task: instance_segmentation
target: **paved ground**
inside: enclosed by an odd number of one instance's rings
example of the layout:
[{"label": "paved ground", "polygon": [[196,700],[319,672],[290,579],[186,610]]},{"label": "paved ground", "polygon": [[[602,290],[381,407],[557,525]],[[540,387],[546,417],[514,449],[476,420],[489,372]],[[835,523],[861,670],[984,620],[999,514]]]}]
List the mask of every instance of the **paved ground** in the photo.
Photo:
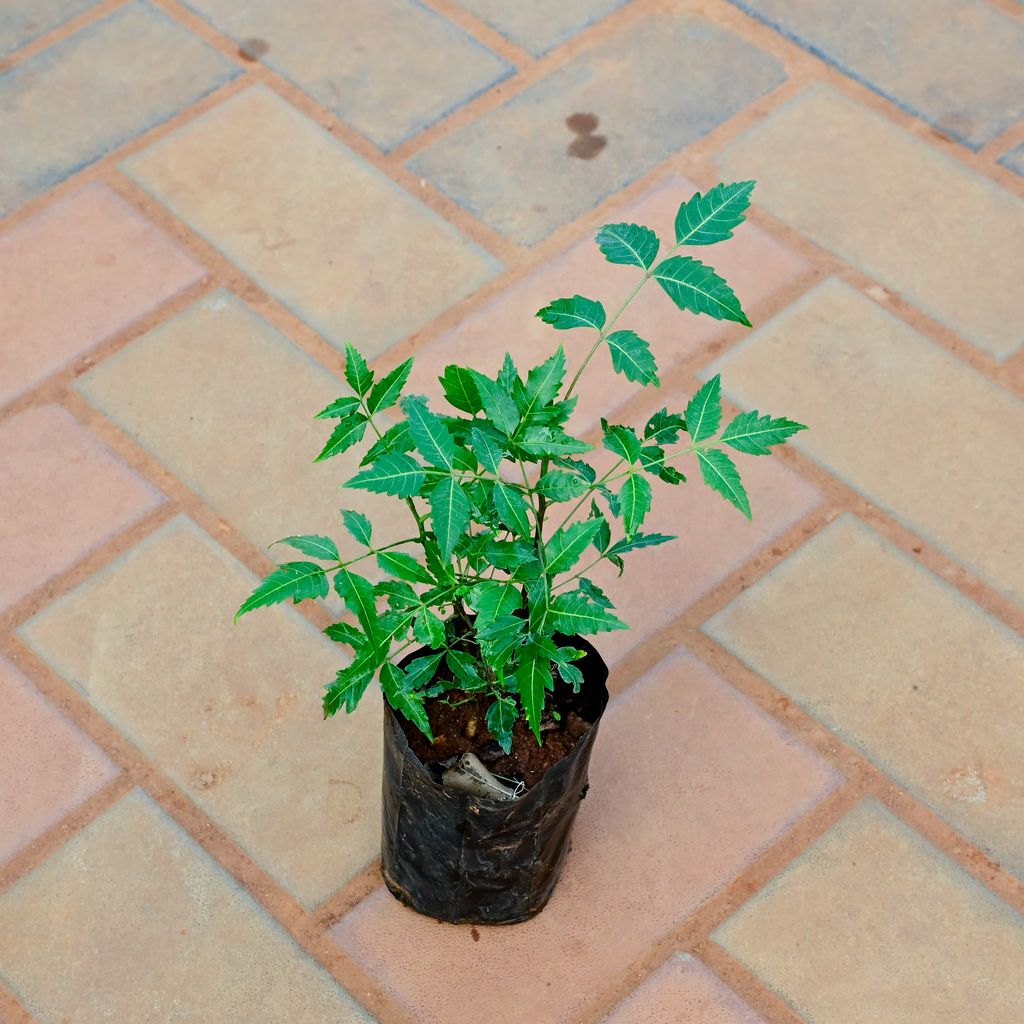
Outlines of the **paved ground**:
[{"label": "paved ground", "polygon": [[[1020,1024],[1024,1016],[1024,522],[1020,509],[1024,428],[1024,6],[1013,0],[696,0],[685,2],[413,0],[5,0],[0,12],[0,1021],[50,1022],[572,1022],[753,1024]],[[747,465],[755,516],[752,526],[707,491],[663,496],[654,520],[686,540],[635,560],[619,594],[636,633],[606,641],[615,689],[563,883],[541,918],[512,930],[441,927],[400,908],[381,887],[377,869],[379,705],[322,725],[318,697],[337,655],[315,632],[325,616],[282,608],[229,624],[274,538],[297,531],[339,532],[332,489],[346,467],[309,465],[321,437],[308,417],[338,393],[339,342],[355,338],[386,368],[417,352],[420,386],[449,359],[545,354],[555,339],[530,315],[544,301],[577,290],[619,295],[622,271],[603,265],[589,237],[607,220],[644,219],[667,231],[678,201],[718,180],[760,179],[751,222],[714,254],[756,323],[753,333],[641,301],[636,324],[658,346],[669,404],[720,367],[732,408],[769,408],[812,425],[778,461]],[[620,377],[581,409],[589,424],[613,405],[636,417],[653,409],[622,391]],[[591,132],[569,129],[572,114],[595,115]]]}]

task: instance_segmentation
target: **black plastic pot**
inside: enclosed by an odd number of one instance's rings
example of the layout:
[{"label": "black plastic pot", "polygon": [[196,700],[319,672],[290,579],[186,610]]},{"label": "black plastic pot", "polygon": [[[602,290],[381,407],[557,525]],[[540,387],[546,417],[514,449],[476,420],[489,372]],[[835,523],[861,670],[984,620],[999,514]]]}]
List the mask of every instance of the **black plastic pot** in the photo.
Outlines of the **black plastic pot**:
[{"label": "black plastic pot", "polygon": [[[576,663],[583,673],[584,717],[593,722],[568,755],[551,767],[535,785],[514,801],[495,801],[445,789],[438,775],[422,763],[411,749],[392,708],[385,701],[383,793],[382,872],[388,888],[398,900],[421,913],[451,923],[510,924],[525,921],[541,911],[552,894],[570,844],[571,828],[588,787],[588,766],[600,719],[608,702],[607,668],[599,653],[585,639],[556,638],[588,652]],[[403,660],[403,664],[424,652],[416,651]]]}]

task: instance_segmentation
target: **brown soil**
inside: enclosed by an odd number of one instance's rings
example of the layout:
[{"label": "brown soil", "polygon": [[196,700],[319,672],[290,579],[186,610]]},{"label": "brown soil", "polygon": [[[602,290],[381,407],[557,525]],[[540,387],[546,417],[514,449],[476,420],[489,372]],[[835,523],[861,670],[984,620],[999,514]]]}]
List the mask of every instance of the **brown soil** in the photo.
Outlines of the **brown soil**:
[{"label": "brown soil", "polygon": [[[567,686],[560,684],[549,698],[542,725],[543,746],[539,746],[524,717],[519,719],[514,728],[511,752],[506,756],[487,728],[484,716],[493,698],[479,694],[469,695],[457,690],[427,701],[426,708],[435,739],[432,744],[420,731],[401,716],[397,716],[413,751],[425,765],[437,765],[461,753],[472,752],[496,775],[525,782],[527,789],[535,785],[549,768],[570,753],[592,723],[584,714],[589,703],[583,692],[577,695]],[[560,714],[560,721],[555,721],[548,713],[552,708]]]}]

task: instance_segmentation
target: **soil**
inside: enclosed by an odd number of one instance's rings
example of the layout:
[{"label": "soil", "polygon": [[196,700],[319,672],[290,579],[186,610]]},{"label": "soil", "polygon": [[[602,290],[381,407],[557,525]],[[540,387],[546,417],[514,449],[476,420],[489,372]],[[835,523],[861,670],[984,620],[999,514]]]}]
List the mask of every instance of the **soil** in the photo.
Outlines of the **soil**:
[{"label": "soil", "polygon": [[[414,725],[397,715],[412,750],[426,766],[437,767],[450,758],[468,752],[474,753],[493,774],[525,783],[527,789],[538,783],[548,769],[571,752],[596,717],[592,712],[593,701],[587,696],[585,683],[578,695],[567,685],[558,683],[554,692],[549,695],[541,727],[544,746],[539,746],[524,717],[520,717],[514,728],[511,752],[506,755],[486,727],[485,714],[493,698],[479,694],[468,694],[457,690],[427,701],[426,708],[435,739],[432,744]],[[561,718],[557,721],[549,713],[553,708]]]}]

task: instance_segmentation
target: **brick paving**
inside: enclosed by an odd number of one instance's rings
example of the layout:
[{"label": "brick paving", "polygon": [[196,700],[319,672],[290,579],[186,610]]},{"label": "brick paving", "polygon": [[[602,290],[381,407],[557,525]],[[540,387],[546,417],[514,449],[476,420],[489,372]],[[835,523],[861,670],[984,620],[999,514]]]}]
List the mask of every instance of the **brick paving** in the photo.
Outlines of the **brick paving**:
[{"label": "brick paving", "polygon": [[[1024,5],[1012,0],[798,3],[793,0],[529,0],[345,0],[8,0],[0,14],[0,590],[0,1018],[4,1023],[378,1021],[382,1024],[689,1024],[1017,1024],[1024,1019],[1024,537],[1020,505],[1024,468]],[[383,890],[378,869],[380,698],[347,719],[320,722],[319,693],[336,660],[323,609],[279,607],[231,626],[231,614],[269,562],[267,544],[298,529],[339,534],[333,490],[349,457],[316,467],[312,414],[337,394],[343,340],[356,340],[384,370],[415,353],[418,391],[451,359],[491,369],[507,347],[528,363],[557,341],[531,314],[556,294],[622,287],[589,239],[602,222],[638,218],[668,230],[678,200],[723,178],[760,180],[748,225],[712,256],[743,298],[756,329],[675,315],[643,295],[636,324],[658,347],[664,393],[639,397],[598,368],[578,421],[592,433],[602,412],[637,419],[721,370],[731,408],[772,408],[812,425],[777,460],[746,463],[754,523],[692,484],[655,508],[653,525],[685,540],[636,557],[617,591],[634,632],[605,639],[613,695],[564,877],[547,911],[507,930],[441,926],[402,908]],[[386,538],[401,528],[390,502],[352,493]],[[565,123],[576,112],[597,121],[586,142]]]}]

